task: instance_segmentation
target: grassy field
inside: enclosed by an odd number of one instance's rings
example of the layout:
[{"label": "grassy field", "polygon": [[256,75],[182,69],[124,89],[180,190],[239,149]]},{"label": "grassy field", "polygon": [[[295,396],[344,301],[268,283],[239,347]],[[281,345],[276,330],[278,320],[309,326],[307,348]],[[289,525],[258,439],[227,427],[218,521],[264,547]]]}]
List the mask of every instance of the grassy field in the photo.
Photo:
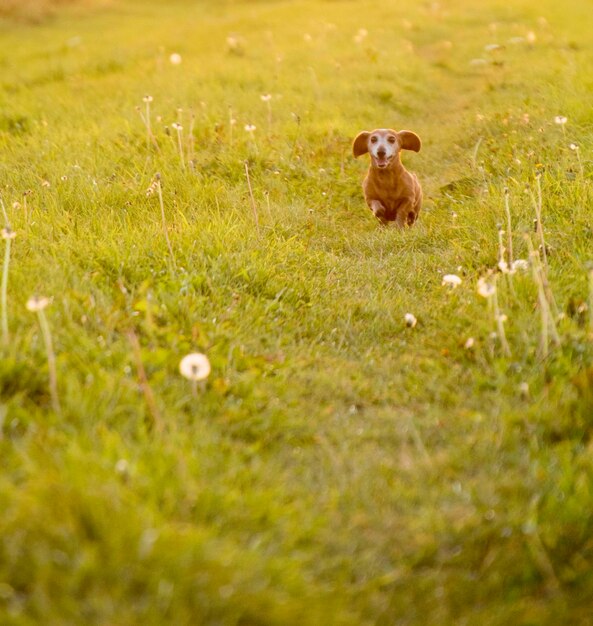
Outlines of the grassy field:
[{"label": "grassy field", "polygon": [[[483,0],[408,1],[154,2],[123,0],[105,6],[66,8],[40,25],[0,21],[0,191],[15,239],[2,239],[7,327],[0,364],[0,623],[4,625],[382,625],[593,625],[593,273],[592,6],[578,0]],[[424,184],[425,203],[417,226],[404,232],[380,227],[364,204],[360,184],[368,163],[351,158],[350,143],[359,130],[385,126],[415,130],[423,139],[423,151],[403,158]],[[179,359],[195,350],[209,355],[213,373],[197,390],[179,374]],[[50,395],[48,359],[39,317],[45,315],[55,351],[59,408]],[[499,227],[505,261],[509,261],[508,199],[514,259],[530,260],[527,270],[500,272]],[[33,293],[53,299],[40,315],[26,309]],[[486,299],[476,291],[480,277],[497,292]],[[457,289],[442,283],[448,273],[462,278]],[[415,327],[405,326],[406,312],[418,318]],[[247,162],[257,223],[246,178]]]}]

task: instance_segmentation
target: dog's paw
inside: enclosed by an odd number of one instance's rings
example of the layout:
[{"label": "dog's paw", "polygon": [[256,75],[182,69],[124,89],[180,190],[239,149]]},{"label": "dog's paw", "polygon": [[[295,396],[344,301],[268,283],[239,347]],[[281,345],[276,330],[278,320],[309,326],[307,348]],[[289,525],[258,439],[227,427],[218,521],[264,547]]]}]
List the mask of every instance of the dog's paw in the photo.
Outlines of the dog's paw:
[{"label": "dog's paw", "polygon": [[381,203],[377,201],[373,201],[370,206],[371,210],[377,219],[383,222],[386,221],[386,216],[387,212],[385,208]]}]

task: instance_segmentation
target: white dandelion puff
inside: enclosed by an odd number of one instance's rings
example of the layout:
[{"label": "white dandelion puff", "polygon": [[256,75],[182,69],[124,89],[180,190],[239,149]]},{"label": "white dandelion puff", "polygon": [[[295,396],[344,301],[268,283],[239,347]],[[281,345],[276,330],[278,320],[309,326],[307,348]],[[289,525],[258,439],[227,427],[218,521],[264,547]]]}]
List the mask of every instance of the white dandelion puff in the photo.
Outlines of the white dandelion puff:
[{"label": "white dandelion puff", "polygon": [[407,327],[414,328],[417,324],[417,318],[411,313],[406,313],[404,317],[405,322]]},{"label": "white dandelion puff", "polygon": [[36,295],[29,298],[26,304],[26,308],[31,312],[38,312],[43,310],[51,304],[51,299],[47,297],[43,296],[38,296]]},{"label": "white dandelion puff", "polygon": [[458,276],[454,274],[448,274],[443,276],[442,285],[447,285],[454,289],[462,283],[462,279]]},{"label": "white dandelion puff", "polygon": [[517,259],[513,261],[512,266],[511,266],[513,271],[527,271],[529,267],[529,264],[527,260],[523,259]]},{"label": "white dandelion puff", "polygon": [[179,370],[182,376],[191,381],[202,381],[209,377],[211,370],[210,362],[207,356],[201,353],[191,353],[182,358],[179,365]]},{"label": "white dandelion puff", "polygon": [[477,291],[479,295],[485,298],[490,298],[496,293],[496,288],[494,284],[490,283],[484,278],[479,278],[477,285]]}]

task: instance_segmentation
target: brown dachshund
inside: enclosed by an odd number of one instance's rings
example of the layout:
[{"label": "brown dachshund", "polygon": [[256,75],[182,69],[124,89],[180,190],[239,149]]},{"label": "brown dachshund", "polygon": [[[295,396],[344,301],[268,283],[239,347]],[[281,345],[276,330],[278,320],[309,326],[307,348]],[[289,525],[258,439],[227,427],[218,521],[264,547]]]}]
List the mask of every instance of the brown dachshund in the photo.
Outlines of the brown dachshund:
[{"label": "brown dachshund", "polygon": [[397,132],[390,129],[377,129],[370,132],[365,131],[358,134],[353,143],[353,155],[357,157],[368,152],[371,156],[371,164],[363,184],[363,189],[366,202],[373,213],[384,225],[394,221],[399,228],[415,223],[420,210],[422,201],[422,190],[417,176],[405,170],[399,155],[402,149],[419,152],[421,148],[421,140],[415,133],[405,130]]}]

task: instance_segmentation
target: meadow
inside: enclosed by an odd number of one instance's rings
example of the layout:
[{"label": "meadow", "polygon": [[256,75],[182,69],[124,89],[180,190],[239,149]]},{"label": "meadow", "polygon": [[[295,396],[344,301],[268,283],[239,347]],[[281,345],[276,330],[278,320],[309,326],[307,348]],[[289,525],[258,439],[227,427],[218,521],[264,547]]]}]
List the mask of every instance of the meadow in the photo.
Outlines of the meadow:
[{"label": "meadow", "polygon": [[[591,6],[577,0],[397,2],[392,0],[181,1],[115,0],[44,9],[32,22],[8,9],[0,21],[0,195],[5,212],[2,236],[0,400],[0,621],[1,625],[381,625],[593,625],[593,143]],[[351,141],[360,130],[377,127],[409,128],[422,136],[423,150],[402,157],[424,184],[425,201],[418,223],[405,231],[381,227],[365,206],[360,186],[368,161],[351,157]],[[195,386],[179,373],[180,360],[194,351],[207,355],[212,367],[209,379]]]}]

